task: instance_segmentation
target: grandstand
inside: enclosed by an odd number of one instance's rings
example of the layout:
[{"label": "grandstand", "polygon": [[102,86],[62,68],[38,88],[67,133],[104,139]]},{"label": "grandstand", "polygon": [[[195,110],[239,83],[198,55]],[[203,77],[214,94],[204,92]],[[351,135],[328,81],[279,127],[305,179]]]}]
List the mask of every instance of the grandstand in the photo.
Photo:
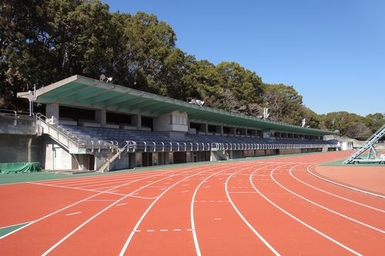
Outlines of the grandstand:
[{"label": "grandstand", "polygon": [[[30,111],[29,123],[23,126],[28,132],[20,132],[19,136],[30,136],[35,147],[34,159],[28,158],[23,161],[40,161],[45,170],[60,170],[107,171],[147,166],[206,161],[217,161],[271,155],[328,151],[341,149],[338,141],[333,140],[327,141],[322,138],[326,135],[332,135],[333,132],[293,125],[242,115],[161,96],[106,82],[96,79],[76,75],[38,89],[34,92],[20,92],[17,96],[30,101],[31,109],[35,103],[45,106],[45,113],[34,113]],[[20,118],[17,113],[0,117],[9,122],[8,128]],[[13,128],[17,129],[17,124]]]}]

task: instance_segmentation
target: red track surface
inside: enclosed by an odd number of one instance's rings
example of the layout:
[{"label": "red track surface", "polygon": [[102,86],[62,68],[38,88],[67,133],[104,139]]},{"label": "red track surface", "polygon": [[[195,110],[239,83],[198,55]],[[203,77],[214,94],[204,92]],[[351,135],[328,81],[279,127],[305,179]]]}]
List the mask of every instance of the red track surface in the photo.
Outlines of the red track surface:
[{"label": "red track surface", "polygon": [[[372,255],[385,255],[385,201],[382,191],[377,191],[378,179],[366,179],[364,184],[359,184],[349,175],[336,175],[338,170],[328,173],[325,166],[319,167],[319,163],[347,157],[349,152],[327,153],[265,159],[155,171],[124,173],[7,185],[0,186],[1,208],[0,228],[26,223],[22,227],[0,238],[0,251],[2,255],[182,255]],[[355,190],[350,187],[368,189],[372,194]],[[330,176],[333,182],[323,179]],[[340,186],[335,181],[345,184]]]}]

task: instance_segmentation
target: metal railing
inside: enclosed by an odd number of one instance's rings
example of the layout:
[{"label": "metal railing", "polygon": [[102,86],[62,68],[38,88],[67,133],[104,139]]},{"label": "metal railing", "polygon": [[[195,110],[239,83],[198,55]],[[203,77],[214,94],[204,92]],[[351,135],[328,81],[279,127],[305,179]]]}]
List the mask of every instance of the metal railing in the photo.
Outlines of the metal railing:
[{"label": "metal railing", "polygon": [[52,119],[48,118],[40,113],[36,113],[36,134],[38,135],[47,134],[62,146],[67,149],[71,153],[83,153],[99,151],[99,152],[103,149],[110,149],[112,150],[118,148],[115,142],[110,143],[102,140],[94,140],[89,137],[83,135],[79,135],[74,133],[70,131],[65,128],[53,123]]}]

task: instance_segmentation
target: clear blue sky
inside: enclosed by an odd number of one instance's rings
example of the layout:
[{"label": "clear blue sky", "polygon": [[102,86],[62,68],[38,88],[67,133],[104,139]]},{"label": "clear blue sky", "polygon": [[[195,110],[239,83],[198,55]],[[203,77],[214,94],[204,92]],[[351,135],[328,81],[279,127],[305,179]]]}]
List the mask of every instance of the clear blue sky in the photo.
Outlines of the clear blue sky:
[{"label": "clear blue sky", "polygon": [[154,15],[171,26],[177,35],[177,47],[200,60],[207,60],[214,64],[226,61],[235,61],[243,67],[256,73],[267,83],[280,83],[291,86],[302,96],[304,104],[318,114],[324,114],[332,112],[345,111],[363,116],[376,113],[385,113],[385,0],[239,0],[235,1],[223,0],[197,0],[191,1],[173,0],[101,0],[110,6],[110,11],[115,12],[135,14],[139,11]]}]

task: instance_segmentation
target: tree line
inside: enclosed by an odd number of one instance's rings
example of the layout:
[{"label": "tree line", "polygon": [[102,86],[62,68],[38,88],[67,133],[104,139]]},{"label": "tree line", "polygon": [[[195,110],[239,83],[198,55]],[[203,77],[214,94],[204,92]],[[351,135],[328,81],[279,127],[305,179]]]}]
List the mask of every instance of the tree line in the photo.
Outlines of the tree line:
[{"label": "tree line", "polygon": [[385,123],[385,116],[380,112],[363,117],[353,113],[337,112],[319,115],[304,105],[302,96],[291,86],[283,84],[272,84],[264,83],[257,73],[246,69],[236,62],[222,62],[216,65],[207,60],[198,60],[193,56],[176,47],[177,36],[170,25],[151,14],[140,12],[133,14],[109,11],[109,6],[99,0],[3,0],[0,5],[0,108],[16,110],[24,110],[28,109],[27,103],[16,98],[16,92],[31,90],[35,86],[40,87],[76,74],[97,78],[102,74],[113,77],[113,83],[181,100],[192,98],[203,100],[207,106],[256,117],[261,117],[264,108],[268,108],[270,113],[269,119],[299,126],[304,118],[308,127],[338,131],[340,135],[364,140]]}]

